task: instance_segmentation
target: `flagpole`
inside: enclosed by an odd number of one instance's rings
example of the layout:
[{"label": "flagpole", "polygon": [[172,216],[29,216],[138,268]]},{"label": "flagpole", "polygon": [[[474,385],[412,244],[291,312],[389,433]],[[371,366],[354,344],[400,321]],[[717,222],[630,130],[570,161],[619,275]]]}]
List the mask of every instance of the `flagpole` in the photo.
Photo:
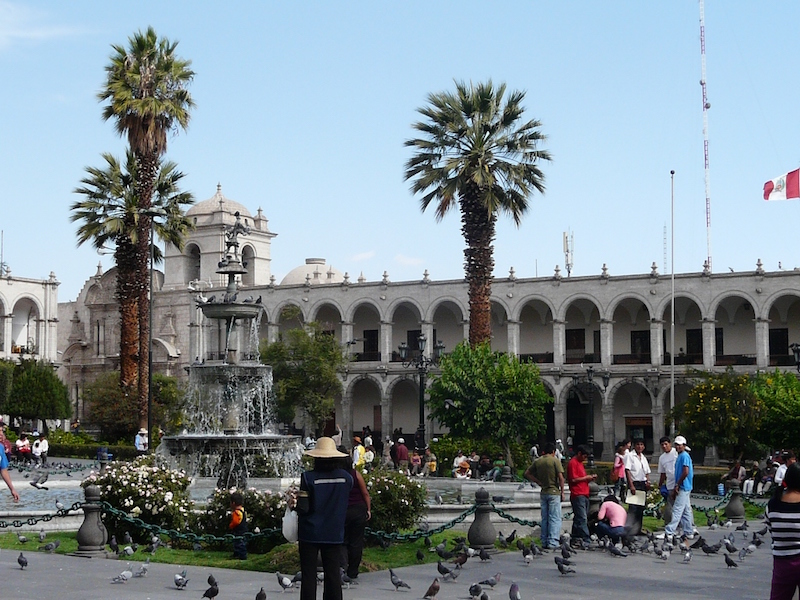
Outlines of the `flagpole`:
[{"label": "flagpole", "polygon": [[[671,340],[670,359],[670,411],[674,410],[675,406],[675,287],[674,246],[674,180],[675,170],[670,170],[671,180],[671,304],[671,315],[670,336]],[[674,439],[675,431],[675,423],[673,418],[670,424],[670,437]]]}]

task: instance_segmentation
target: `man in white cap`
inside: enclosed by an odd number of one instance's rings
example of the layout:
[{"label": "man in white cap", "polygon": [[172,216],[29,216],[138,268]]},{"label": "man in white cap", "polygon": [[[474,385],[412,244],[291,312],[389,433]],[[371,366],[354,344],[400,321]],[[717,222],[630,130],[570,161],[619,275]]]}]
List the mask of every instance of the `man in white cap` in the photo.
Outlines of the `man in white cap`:
[{"label": "man in white cap", "polygon": [[148,447],[148,434],[147,429],[141,428],[137,433],[134,440],[134,444],[137,451],[140,455],[147,453]]},{"label": "man in white cap", "polygon": [[666,527],[664,534],[659,536],[661,538],[665,537],[670,538],[675,535],[679,523],[685,535],[691,536],[693,531],[692,516],[692,509],[690,501],[690,496],[693,485],[693,463],[689,454],[690,448],[685,437],[679,435],[675,439],[673,444],[678,454],[675,463],[675,486],[671,493],[674,499],[672,518],[670,522]]}]

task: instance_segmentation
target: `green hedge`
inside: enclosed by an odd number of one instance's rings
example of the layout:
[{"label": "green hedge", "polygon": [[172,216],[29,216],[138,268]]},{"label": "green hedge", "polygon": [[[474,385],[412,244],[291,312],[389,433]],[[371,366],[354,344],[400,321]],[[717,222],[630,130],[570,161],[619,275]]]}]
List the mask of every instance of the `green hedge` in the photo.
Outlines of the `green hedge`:
[{"label": "green hedge", "polygon": [[139,455],[133,446],[119,445],[108,445],[99,443],[87,444],[72,444],[50,443],[48,455],[54,457],[96,459],[98,448],[103,446],[108,448],[108,452],[112,454],[114,460],[127,460],[135,458]]}]

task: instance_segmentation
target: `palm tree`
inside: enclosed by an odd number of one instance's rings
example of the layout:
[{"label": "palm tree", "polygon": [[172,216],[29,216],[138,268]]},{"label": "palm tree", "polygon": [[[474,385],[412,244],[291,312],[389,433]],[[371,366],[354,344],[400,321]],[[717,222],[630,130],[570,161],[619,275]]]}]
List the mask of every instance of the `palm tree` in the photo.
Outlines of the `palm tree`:
[{"label": "palm tree", "polygon": [[189,61],[175,56],[176,43],[159,37],[151,26],[145,32],[139,31],[129,38],[129,48],[113,45],[114,52],[106,69],[106,82],[98,96],[101,101],[108,101],[103,110],[104,120],[112,119],[119,134],[128,138],[129,145],[137,160],[136,194],[141,212],[138,220],[137,249],[138,268],[133,272],[140,295],[138,303],[139,349],[138,356],[139,404],[146,402],[149,391],[149,306],[149,280],[147,276],[147,263],[152,215],[149,211],[160,158],[167,150],[167,131],[187,128],[194,102],[186,87],[194,77]]},{"label": "palm tree", "polygon": [[455,93],[443,92],[428,95],[428,105],[417,109],[425,119],[412,125],[423,137],[406,141],[405,145],[415,148],[416,152],[406,163],[405,179],[413,181],[411,188],[414,193],[422,193],[421,206],[423,213],[433,201],[437,201],[436,220],[441,220],[457,203],[461,213],[462,231],[467,246],[464,252],[470,311],[469,343],[474,346],[491,338],[490,304],[492,272],[494,267],[493,244],[498,211],[508,213],[518,226],[522,216],[528,208],[528,198],[534,190],[544,193],[544,176],[537,163],[551,159],[549,152],[537,148],[547,137],[540,132],[541,123],[537,120],[522,122],[524,92],[514,91],[504,100],[506,85],[502,84],[496,87],[490,81],[476,85],[457,82]]},{"label": "palm tree", "polygon": [[[139,248],[140,224],[146,217],[142,212],[137,192],[138,162],[132,151],[128,150],[124,166],[108,152],[102,155],[106,164],[104,168],[86,167],[87,176],[80,181],[84,185],[73,191],[85,197],[71,205],[71,222],[81,222],[78,231],[78,246],[90,241],[97,250],[114,245],[114,257],[117,268],[116,295],[120,308],[120,385],[130,391],[139,382],[140,330]],[[179,185],[184,176],[173,162],[166,162],[158,169],[151,200],[151,208],[163,211],[163,220],[154,222],[154,232],[162,240],[182,249],[186,233],[193,226],[183,212],[183,207],[193,202],[192,194],[180,190]],[[139,421],[147,423],[147,402],[139,402]],[[153,249],[156,262],[160,262],[162,255],[158,246]],[[142,344],[147,346],[147,337]]]}]

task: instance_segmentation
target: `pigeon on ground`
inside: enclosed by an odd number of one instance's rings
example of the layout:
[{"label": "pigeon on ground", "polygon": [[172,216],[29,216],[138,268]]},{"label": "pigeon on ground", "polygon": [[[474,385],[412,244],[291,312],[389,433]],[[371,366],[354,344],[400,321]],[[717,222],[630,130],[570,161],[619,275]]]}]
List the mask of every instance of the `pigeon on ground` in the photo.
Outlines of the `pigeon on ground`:
[{"label": "pigeon on ground", "polygon": [[291,581],[293,585],[295,587],[302,582],[302,571],[297,571],[293,577]]},{"label": "pigeon on ground", "polygon": [[724,554],[725,563],[726,563],[728,569],[733,568],[738,568],[738,565],[730,556],[728,553]]},{"label": "pigeon on ground", "polygon": [[255,599],[256,600],[266,600],[266,594],[263,587],[261,587],[260,591],[256,594]]},{"label": "pigeon on ground", "polygon": [[177,589],[181,590],[185,589],[186,586],[189,580],[186,576],[187,574],[187,570],[183,568],[182,572],[174,575],[174,583]]},{"label": "pigeon on ground", "polygon": [[440,574],[445,581],[451,574],[452,570],[447,567],[439,560],[437,563],[437,569]]},{"label": "pigeon on ground", "polygon": [[38,535],[38,538],[40,543],[44,543],[44,542],[46,538],[46,533],[42,527]]},{"label": "pigeon on ground", "polygon": [[16,534],[20,543],[24,544],[28,542],[28,538],[25,536],[17,532]]},{"label": "pigeon on ground", "polygon": [[440,589],[439,580],[438,578],[435,578],[424,595],[423,596],[424,599],[435,599]]},{"label": "pigeon on ground", "polygon": [[734,545],[732,541],[727,538],[723,538],[723,540],[722,540],[726,547],[726,549],[729,553],[733,553],[738,552],[738,548]]},{"label": "pigeon on ground", "polygon": [[738,557],[740,561],[744,561],[746,556],[748,552],[747,547],[743,547],[740,551],[739,549]]},{"label": "pigeon on ground", "polygon": [[294,584],[293,580],[287,576],[283,575],[279,572],[276,572],[277,580],[284,593],[288,588],[293,588]]},{"label": "pigeon on ground", "polygon": [[423,562],[425,558],[424,555],[424,553],[419,549],[417,549],[416,554],[416,558],[418,562]]},{"label": "pigeon on ground", "polygon": [[764,526],[762,529],[757,532],[754,532],[754,534],[758,534],[759,536],[763,536],[767,534],[768,532],[768,526]]},{"label": "pigeon on ground", "polygon": [[213,574],[209,574],[208,579],[207,577],[207,582],[209,586],[218,586],[218,583]]},{"label": "pigeon on ground", "polygon": [[479,557],[481,561],[486,561],[491,560],[491,555],[487,552],[485,548],[481,548],[479,553]]},{"label": "pigeon on ground", "polygon": [[707,555],[714,554],[718,553],[716,552],[720,549],[715,546],[710,546],[707,544],[703,544],[701,547],[703,552]]},{"label": "pigeon on ground", "polygon": [[454,557],[452,561],[456,566],[457,568],[461,568],[467,561],[469,557],[466,552],[461,552]]},{"label": "pigeon on ground", "polygon": [[573,569],[563,564],[559,563],[560,564],[557,564],[559,572],[563,575],[565,575],[577,572]]},{"label": "pigeon on ground", "polygon": [[437,546],[436,552],[440,558],[445,559],[443,560],[448,560],[452,559],[455,555],[453,552],[441,549],[440,550]]},{"label": "pigeon on ground", "polygon": [[129,545],[130,546],[126,546],[119,551],[118,554],[119,557],[126,556],[131,556],[133,555],[135,551],[133,547]]},{"label": "pigeon on ground", "polygon": [[521,594],[518,586],[516,582],[512,582],[509,591],[509,600],[521,600]]},{"label": "pigeon on ground", "polygon": [[478,600],[490,600],[490,597],[488,593],[484,590],[481,594]]},{"label": "pigeon on ground", "polygon": [[112,535],[112,536],[109,542],[109,546],[112,551],[116,554],[119,552],[119,546],[115,535]]},{"label": "pigeon on ground", "polygon": [[430,549],[432,544],[430,537],[431,536],[426,536],[423,538],[423,542],[426,547]]},{"label": "pigeon on ground", "polygon": [[469,593],[472,600],[476,600],[480,596],[483,591],[481,585],[477,583],[472,583],[469,588]]},{"label": "pigeon on ground", "polygon": [[411,589],[409,585],[404,582],[401,578],[396,575],[392,569],[389,569],[390,576],[391,582],[394,586],[396,592],[401,588]]},{"label": "pigeon on ground", "polygon": [[493,589],[500,581],[502,573],[498,571],[495,575],[484,580],[479,582],[482,585],[487,585]]},{"label": "pigeon on ground", "polygon": [[742,524],[736,527],[736,531],[747,531],[748,527],[748,522],[745,520]]},{"label": "pigeon on ground", "polygon": [[691,544],[690,548],[695,549],[700,549],[706,542],[706,540],[701,536],[699,536],[697,540],[692,544]]},{"label": "pigeon on ground", "polygon": [[130,564],[126,569],[113,578],[112,579],[112,583],[125,583],[132,578],[133,574],[130,568]]},{"label": "pigeon on ground", "polygon": [[212,585],[205,591],[202,597],[211,599],[215,598],[218,594],[219,590],[218,586],[214,585]]},{"label": "pigeon on ground", "polygon": [[65,505],[57,498],[55,502],[55,507],[56,505],[57,510],[62,511],[66,509]]},{"label": "pigeon on ground", "polygon": [[523,561],[525,562],[526,566],[530,564],[532,560],[533,555],[530,549],[526,547],[523,544],[522,553]]},{"label": "pigeon on ground", "polygon": [[28,561],[26,557],[25,558],[22,552],[20,552],[20,554],[17,560],[17,561],[23,571],[28,565]]},{"label": "pigeon on ground", "polygon": [[352,580],[346,573],[344,568],[340,566],[340,573],[341,585],[346,588],[349,589],[352,582]]},{"label": "pigeon on ground", "polygon": [[44,485],[47,481],[49,477],[49,473],[45,471],[42,473],[38,473],[36,477],[33,480],[29,482],[31,486],[41,490],[41,489],[48,490],[49,488]]},{"label": "pigeon on ground", "polygon": [[138,570],[134,573],[134,577],[147,577],[150,560],[149,556],[146,561],[142,563]]},{"label": "pigeon on ground", "polygon": [[133,541],[129,532],[125,530],[122,541],[124,545],[130,545],[134,542]]},{"label": "pigeon on ground", "polygon": [[608,549],[610,554],[614,557],[620,557],[624,558],[628,556],[628,554],[622,551],[614,545],[612,544]]},{"label": "pigeon on ground", "polygon": [[684,553],[683,563],[688,563],[691,561],[693,554],[691,550],[687,550],[685,554]]},{"label": "pigeon on ground", "polygon": [[44,545],[39,547],[39,550],[43,550],[47,552],[52,554],[60,545],[60,540],[57,539]]},{"label": "pigeon on ground", "polygon": [[507,536],[506,540],[509,544],[513,543],[516,538],[517,530],[515,529]]}]

